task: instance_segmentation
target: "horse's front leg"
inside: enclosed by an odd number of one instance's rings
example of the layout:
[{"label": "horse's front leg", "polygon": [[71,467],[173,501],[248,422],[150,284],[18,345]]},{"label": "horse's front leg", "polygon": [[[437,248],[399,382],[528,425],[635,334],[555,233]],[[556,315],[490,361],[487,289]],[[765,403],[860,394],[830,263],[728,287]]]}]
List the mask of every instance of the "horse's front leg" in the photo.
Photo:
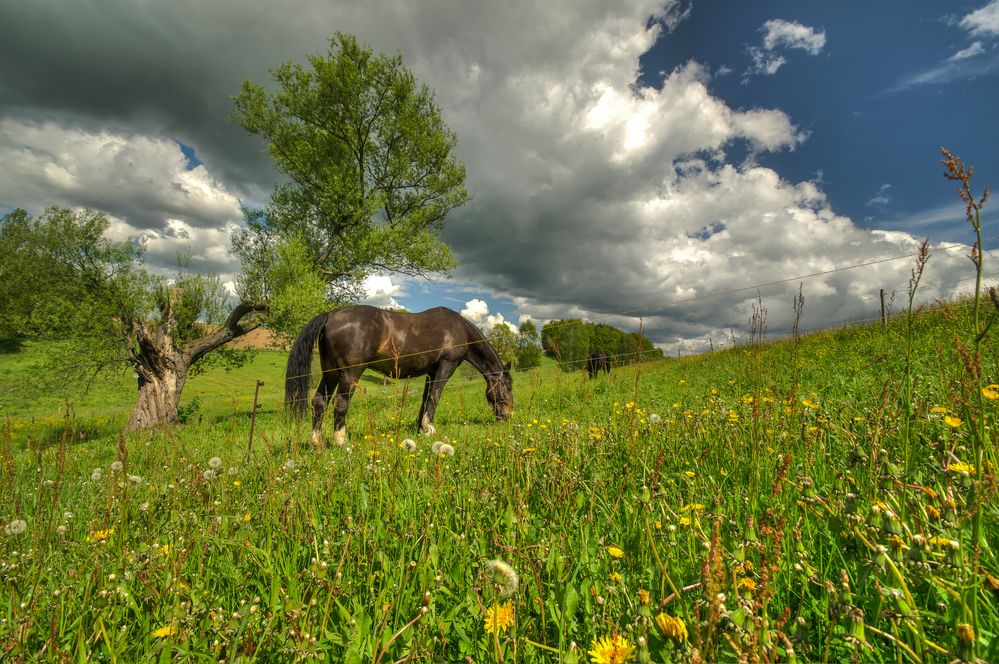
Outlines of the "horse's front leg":
[{"label": "horse's front leg", "polygon": [[418,422],[418,427],[422,428],[423,432],[428,435],[435,433],[434,420],[437,405],[445,385],[457,368],[457,363],[449,362],[441,362],[434,373],[428,376],[424,392],[424,400],[421,409],[421,416]]},{"label": "horse's front leg", "polygon": [[333,442],[337,445],[341,446],[345,445],[347,441],[346,428],[346,417],[352,395],[355,389],[357,377],[348,375],[343,377],[339,382],[334,399],[334,423]]},{"label": "horse's front leg", "polygon": [[426,379],[416,426],[418,432],[422,432],[427,435],[432,435],[436,432],[432,424],[432,420],[426,419],[426,410],[434,372],[428,374]]}]

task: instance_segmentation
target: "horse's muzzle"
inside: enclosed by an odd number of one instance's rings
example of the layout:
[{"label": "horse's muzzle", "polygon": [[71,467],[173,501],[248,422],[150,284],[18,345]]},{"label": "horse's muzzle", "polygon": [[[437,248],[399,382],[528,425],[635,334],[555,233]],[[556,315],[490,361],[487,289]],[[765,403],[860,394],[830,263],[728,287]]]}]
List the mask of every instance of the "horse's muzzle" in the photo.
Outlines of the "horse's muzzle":
[{"label": "horse's muzzle", "polygon": [[495,409],[496,421],[508,421],[512,414],[512,408],[507,404],[498,404]]}]

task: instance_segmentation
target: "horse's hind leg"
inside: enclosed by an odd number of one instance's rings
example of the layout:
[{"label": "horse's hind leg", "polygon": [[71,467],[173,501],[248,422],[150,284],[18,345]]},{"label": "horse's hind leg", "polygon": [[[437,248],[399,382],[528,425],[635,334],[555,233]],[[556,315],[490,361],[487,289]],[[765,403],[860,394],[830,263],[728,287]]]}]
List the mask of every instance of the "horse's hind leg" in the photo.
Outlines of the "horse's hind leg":
[{"label": "horse's hind leg", "polygon": [[330,398],[330,392],[333,381],[328,374],[324,373],[316,392],[312,400],[313,410],[313,416],[311,440],[314,447],[323,447],[327,444],[322,434],[322,422],[326,407]]}]

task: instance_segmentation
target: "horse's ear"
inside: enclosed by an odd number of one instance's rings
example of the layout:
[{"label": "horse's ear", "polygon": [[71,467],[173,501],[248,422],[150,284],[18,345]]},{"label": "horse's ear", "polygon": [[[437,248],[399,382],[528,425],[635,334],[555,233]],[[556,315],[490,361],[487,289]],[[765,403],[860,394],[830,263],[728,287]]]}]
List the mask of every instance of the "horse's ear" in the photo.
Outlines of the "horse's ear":
[{"label": "horse's ear", "polygon": [[503,365],[503,368],[505,372],[509,373],[510,370],[513,363],[508,361],[508,362]]}]

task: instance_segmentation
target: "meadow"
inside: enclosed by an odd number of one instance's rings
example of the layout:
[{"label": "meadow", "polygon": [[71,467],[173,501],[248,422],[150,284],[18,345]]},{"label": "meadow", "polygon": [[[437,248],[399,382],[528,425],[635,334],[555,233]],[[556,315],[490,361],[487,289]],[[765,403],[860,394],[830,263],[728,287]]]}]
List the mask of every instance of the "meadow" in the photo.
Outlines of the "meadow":
[{"label": "meadow", "polygon": [[[493,422],[480,377],[456,376],[443,392],[435,437],[416,436],[413,428],[423,381],[388,383],[367,374],[350,410],[348,446],[316,451],[308,443],[308,425],[286,421],[281,406],[284,355],[266,351],[235,373],[214,370],[191,379],[182,403],[185,423],[170,429],[120,436],[135,394],[130,377],[100,377],[85,395],[80,384],[47,385],[37,378],[31,342],[0,348],[0,522],[0,658],[10,661],[216,661],[469,662],[872,661],[876,662],[999,661],[999,563],[993,439],[999,406],[999,358],[988,333],[976,345],[972,302],[944,303],[882,325],[857,326],[768,342],[761,309],[753,337],[737,347],[692,357],[621,367],[593,381],[553,363],[514,376],[515,416],[507,423]],[[250,411],[257,379],[264,381],[250,450]]]}]

